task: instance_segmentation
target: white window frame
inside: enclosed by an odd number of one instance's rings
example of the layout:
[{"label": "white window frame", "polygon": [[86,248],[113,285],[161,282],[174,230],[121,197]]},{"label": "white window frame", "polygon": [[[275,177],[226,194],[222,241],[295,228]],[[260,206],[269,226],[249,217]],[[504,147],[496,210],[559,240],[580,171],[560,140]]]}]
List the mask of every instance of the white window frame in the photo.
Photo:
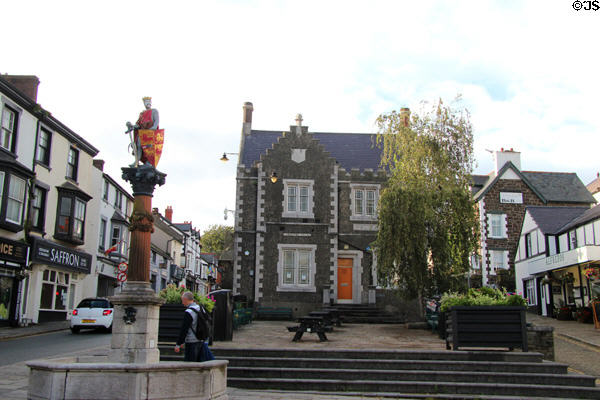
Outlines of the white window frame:
[{"label": "white window frame", "polygon": [[[278,277],[278,281],[277,292],[316,292],[315,280],[316,270],[316,257],[315,259],[317,245],[301,244],[278,244],[278,251],[279,254],[277,267]],[[296,278],[299,273],[298,258],[298,251],[308,251],[309,253],[308,284],[299,284]],[[294,262],[294,284],[284,284],[284,254],[288,251],[292,251],[296,254]]]},{"label": "white window frame", "polygon": [[[283,179],[283,217],[292,218],[314,218],[314,180],[303,180]],[[306,211],[300,211],[301,202],[300,199],[301,188],[307,188],[308,192],[308,202]],[[295,210],[290,210],[289,207],[288,197],[289,189],[294,187],[296,188],[296,193]]]},{"label": "white window frame", "polygon": [[525,281],[524,286],[526,297],[527,303],[529,306],[533,306],[537,305],[537,301],[535,285],[535,281],[534,279],[530,279]]},{"label": "white window frame", "polygon": [[[24,179],[10,173],[8,181],[8,186],[6,208],[6,221],[19,225],[21,225],[23,221],[23,212],[25,204],[25,194],[27,182]],[[10,219],[8,214],[9,202],[11,201],[18,204],[18,213],[17,220]],[[17,180],[22,182],[22,188],[21,192],[17,194],[21,197],[19,198],[12,196],[11,192],[13,188],[13,178],[16,182]]]},{"label": "white window frame", "polygon": [[[46,269],[41,271],[42,275],[41,280],[42,285],[47,284],[53,286],[53,291],[51,308],[42,308],[41,302],[42,290],[40,290],[40,303],[39,310],[45,310],[65,312],[70,311],[69,304],[70,289],[72,288],[73,274],[69,272],[65,272],[52,269]],[[58,287],[65,288],[63,304],[65,308],[64,309],[56,308],[56,301],[55,294],[58,289]],[[48,270],[48,279],[44,279],[44,271]]]},{"label": "white window frame", "polygon": [[[351,191],[350,192],[350,204],[351,212],[350,221],[377,221],[378,217],[378,206],[380,185],[359,184],[350,184]],[[367,210],[368,192],[372,192],[374,192],[374,207],[373,214],[367,214]],[[356,198],[357,192],[362,192],[362,204],[359,210],[357,212],[357,205]]]},{"label": "white window frame", "polygon": [[[488,213],[489,238],[503,239],[507,239],[507,232],[506,225],[507,223],[506,214],[496,213]],[[500,219],[497,221],[501,225],[497,228],[500,230],[500,236],[494,234],[494,219],[496,218]]]},{"label": "white window frame", "polygon": [[[502,269],[509,270],[508,257],[508,250],[490,250],[490,264],[492,270],[494,271],[497,269]],[[500,256],[502,259],[502,264],[498,263]]]}]

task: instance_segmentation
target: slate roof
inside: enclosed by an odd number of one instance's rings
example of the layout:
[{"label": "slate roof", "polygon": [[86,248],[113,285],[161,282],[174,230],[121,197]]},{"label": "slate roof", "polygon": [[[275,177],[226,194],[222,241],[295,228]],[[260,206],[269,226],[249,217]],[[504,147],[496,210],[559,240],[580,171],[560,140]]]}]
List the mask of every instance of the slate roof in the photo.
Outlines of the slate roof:
[{"label": "slate roof", "polygon": [[473,195],[477,194],[486,184],[490,179],[490,175],[473,175],[471,176],[472,180],[471,191]]},{"label": "slate roof", "polygon": [[561,228],[559,233],[563,233],[571,229],[589,222],[596,219],[600,218],[600,205],[597,205],[592,208],[587,209],[584,213],[576,217],[562,227]]},{"label": "slate roof", "polygon": [[585,207],[564,207],[542,206],[529,206],[526,209],[537,224],[541,231],[545,234],[557,234],[564,226],[580,216],[585,214],[590,209]]},{"label": "slate roof", "polygon": [[527,171],[522,171],[522,173],[529,181],[544,197],[547,201],[558,202],[569,202],[596,203],[594,198],[579,178],[576,173],[543,172]]},{"label": "slate roof", "polygon": [[[370,134],[346,133],[328,133],[310,132],[313,138],[318,140],[331,155],[339,163],[341,167],[349,171],[354,168],[361,170],[370,169],[376,170],[380,168],[382,149],[375,146],[375,141],[376,135]],[[266,150],[272,148],[272,145],[276,143],[278,138],[283,136],[281,131],[274,131],[252,130],[250,134],[244,137],[243,154],[240,155],[241,159],[241,163],[248,167],[253,166],[255,162],[260,160],[261,155],[266,154]]]},{"label": "slate roof", "polygon": [[[509,161],[498,171],[498,175],[490,173],[486,182],[484,179],[485,175],[472,175],[473,184],[472,191],[479,189],[474,195],[475,200],[479,201],[508,169],[512,169],[523,181],[527,185],[545,202],[583,203],[588,204],[594,204],[597,202],[575,173],[551,172],[525,171],[521,171]],[[483,182],[483,186],[478,186]]]}]

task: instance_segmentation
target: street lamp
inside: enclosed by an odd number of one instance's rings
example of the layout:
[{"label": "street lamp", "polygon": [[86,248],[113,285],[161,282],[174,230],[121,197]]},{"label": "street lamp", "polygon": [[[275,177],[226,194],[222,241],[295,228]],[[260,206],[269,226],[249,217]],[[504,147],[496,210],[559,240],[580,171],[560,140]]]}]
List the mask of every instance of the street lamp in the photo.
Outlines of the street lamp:
[{"label": "street lamp", "polygon": [[227,155],[239,155],[239,153],[230,153],[224,152],[222,157],[219,159],[224,162],[225,162],[229,161],[229,157],[228,159]]},{"label": "street lamp", "polygon": [[278,179],[277,175],[275,171],[273,171],[270,177],[270,179],[273,184],[277,182],[278,180]]},{"label": "street lamp", "polygon": [[225,207],[224,214],[224,220],[227,220],[228,216],[227,214],[228,212],[232,214],[236,213],[235,212],[235,210],[230,210],[226,208]]}]

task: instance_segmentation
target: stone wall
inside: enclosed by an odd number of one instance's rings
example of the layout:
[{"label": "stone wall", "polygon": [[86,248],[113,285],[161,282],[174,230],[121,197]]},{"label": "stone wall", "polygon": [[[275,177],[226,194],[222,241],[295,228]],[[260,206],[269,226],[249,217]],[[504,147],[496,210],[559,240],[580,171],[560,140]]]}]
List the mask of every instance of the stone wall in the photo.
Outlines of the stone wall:
[{"label": "stone wall", "polygon": [[545,360],[553,361],[555,360],[554,343],[554,327],[548,326],[537,326],[533,325],[527,327],[528,347],[528,352],[537,352],[542,353]]}]

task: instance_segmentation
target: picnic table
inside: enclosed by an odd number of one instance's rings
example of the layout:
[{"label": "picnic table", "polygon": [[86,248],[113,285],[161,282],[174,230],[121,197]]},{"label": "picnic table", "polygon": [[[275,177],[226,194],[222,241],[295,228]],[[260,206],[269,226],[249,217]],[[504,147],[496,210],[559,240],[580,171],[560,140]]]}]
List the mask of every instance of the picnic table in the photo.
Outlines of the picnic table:
[{"label": "picnic table", "polygon": [[325,326],[333,326],[334,322],[334,318],[331,312],[327,311],[313,311],[309,313],[309,316],[314,317],[319,317],[323,318],[323,322]]},{"label": "picnic table", "polygon": [[299,318],[298,321],[301,324],[298,326],[293,326],[287,327],[288,331],[296,333],[293,339],[294,343],[295,342],[300,340],[305,332],[312,333],[316,333],[319,337],[320,341],[328,341],[327,337],[325,333],[332,331],[331,327],[325,326],[323,317],[317,316],[305,316]]}]

